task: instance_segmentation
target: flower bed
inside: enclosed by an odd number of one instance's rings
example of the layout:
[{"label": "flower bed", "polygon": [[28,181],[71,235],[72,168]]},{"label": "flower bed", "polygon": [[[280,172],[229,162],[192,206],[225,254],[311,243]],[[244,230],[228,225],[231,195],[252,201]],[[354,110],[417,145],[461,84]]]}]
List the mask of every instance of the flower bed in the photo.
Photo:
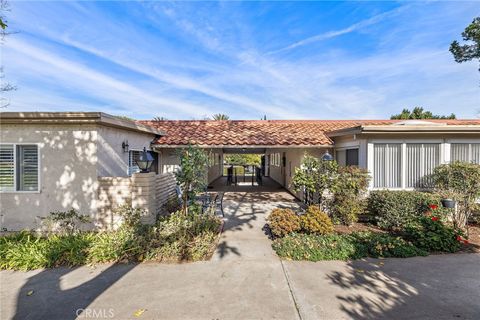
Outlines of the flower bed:
[{"label": "flower bed", "polygon": [[[398,257],[402,258],[416,256],[424,256],[430,253],[445,252],[456,252],[465,247],[469,242],[461,231],[450,226],[436,204],[428,206],[427,212],[423,215],[411,220],[403,229],[395,231],[377,229],[376,227],[358,224],[354,224],[354,228],[348,229],[344,226],[314,231],[299,227],[293,229],[284,228],[283,225],[292,225],[291,221],[296,219],[305,220],[303,216],[299,218],[290,211],[283,214],[280,219],[279,215],[284,211],[275,211],[275,219],[267,219],[274,226],[272,230],[275,237],[272,246],[279,256],[286,259],[315,261],[324,260],[342,260],[357,259],[367,257]],[[309,220],[317,220],[325,223],[325,214],[309,214]],[[306,215],[316,210],[309,208]],[[275,230],[283,230],[280,234]]]},{"label": "flower bed", "polygon": [[42,268],[50,268],[60,266],[73,266],[109,262],[127,262],[160,261],[172,262],[205,260],[210,258],[217,245],[221,224],[221,220],[214,216],[190,214],[186,217],[182,212],[177,212],[168,217],[162,219],[153,225],[143,225],[136,221],[122,225],[118,230],[110,232],[78,232],[67,234],[51,234],[44,236],[35,233],[25,232],[0,237],[0,269],[27,270]]}]

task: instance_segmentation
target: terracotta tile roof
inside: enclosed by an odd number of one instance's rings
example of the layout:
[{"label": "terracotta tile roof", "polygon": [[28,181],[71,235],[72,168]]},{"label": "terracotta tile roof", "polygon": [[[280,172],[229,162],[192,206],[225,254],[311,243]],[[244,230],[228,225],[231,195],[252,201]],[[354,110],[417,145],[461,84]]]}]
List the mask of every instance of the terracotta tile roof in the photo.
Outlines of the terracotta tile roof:
[{"label": "terracotta tile roof", "polygon": [[[204,120],[165,120],[163,121],[139,121],[140,123],[154,127],[167,134],[157,139],[156,144],[173,146],[193,144],[204,146],[281,146],[293,145],[297,146],[330,145],[334,143],[326,134],[326,132],[363,125],[389,125],[403,120],[230,120],[226,121]],[[480,125],[480,120],[439,120],[437,121],[451,125]]]}]

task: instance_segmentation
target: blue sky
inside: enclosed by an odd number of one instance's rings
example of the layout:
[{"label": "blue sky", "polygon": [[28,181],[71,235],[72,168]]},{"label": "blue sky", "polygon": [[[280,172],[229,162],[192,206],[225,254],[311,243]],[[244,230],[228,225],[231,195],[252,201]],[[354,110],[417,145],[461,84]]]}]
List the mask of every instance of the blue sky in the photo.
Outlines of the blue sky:
[{"label": "blue sky", "polygon": [[10,94],[8,111],[100,111],[143,119],[161,116],[171,119],[198,119],[217,113],[225,113],[236,119],[258,119],[265,114],[270,119],[346,119],[385,118],[405,107],[421,106],[439,114],[455,113],[462,118],[475,118],[480,108],[480,75],[477,62],[456,64],[448,50],[449,45],[480,12],[480,2],[260,2],[28,2],[12,1],[9,16],[10,28],[19,32],[8,37],[2,47],[2,59],[7,79],[19,88]]}]

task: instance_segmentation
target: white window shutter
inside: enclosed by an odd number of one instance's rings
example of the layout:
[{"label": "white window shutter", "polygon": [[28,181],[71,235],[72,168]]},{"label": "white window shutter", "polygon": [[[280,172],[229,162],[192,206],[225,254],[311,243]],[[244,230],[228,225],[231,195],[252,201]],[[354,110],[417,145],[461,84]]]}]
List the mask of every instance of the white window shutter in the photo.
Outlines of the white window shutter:
[{"label": "white window shutter", "polygon": [[14,149],[14,145],[0,145],[0,191],[15,191],[15,168]]},{"label": "white window shutter", "polygon": [[38,149],[37,145],[17,145],[17,165],[18,163],[17,172],[17,189],[20,191],[38,191]]}]

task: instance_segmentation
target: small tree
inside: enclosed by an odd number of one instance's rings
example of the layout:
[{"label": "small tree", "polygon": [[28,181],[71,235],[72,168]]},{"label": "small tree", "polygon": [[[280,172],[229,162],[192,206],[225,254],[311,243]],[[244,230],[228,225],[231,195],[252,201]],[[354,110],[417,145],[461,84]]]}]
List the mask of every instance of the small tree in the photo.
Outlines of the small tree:
[{"label": "small tree", "polygon": [[179,151],[180,157],[180,169],[175,173],[177,182],[182,192],[182,210],[186,216],[188,212],[188,205],[194,198],[197,193],[202,191],[205,189],[207,182],[207,170],[208,156],[202,149],[189,145],[188,147]]},{"label": "small tree", "polygon": [[[323,161],[307,154],[304,155],[300,168],[296,168],[292,181],[292,185],[295,191],[304,193],[304,201],[308,206],[316,203],[320,206],[325,206],[325,200],[324,195],[325,191],[329,190],[333,184],[338,171],[338,164],[334,161]],[[317,196],[317,201],[315,201],[315,196]]]},{"label": "small tree", "polygon": [[292,179],[292,186],[296,192],[303,192],[304,200],[305,204],[309,205],[313,204],[314,200],[313,196],[318,190],[317,177],[319,169],[319,160],[307,154],[305,154],[301,164],[300,168],[295,168],[294,175]]},{"label": "small tree", "polygon": [[346,225],[350,225],[358,220],[358,215],[364,211],[366,207],[366,202],[362,198],[363,195],[367,190],[370,177],[367,170],[352,166],[345,167],[339,167],[337,177],[334,181],[331,190],[333,194],[331,213],[335,221],[339,222]]},{"label": "small tree", "polygon": [[451,198],[457,202],[457,210],[452,216],[454,227],[464,229],[468,224],[468,220],[471,216],[477,199],[480,199],[480,165],[472,163],[460,162],[456,162],[449,164],[444,164],[439,166],[434,169],[433,178],[435,188],[440,195],[446,198]]}]

